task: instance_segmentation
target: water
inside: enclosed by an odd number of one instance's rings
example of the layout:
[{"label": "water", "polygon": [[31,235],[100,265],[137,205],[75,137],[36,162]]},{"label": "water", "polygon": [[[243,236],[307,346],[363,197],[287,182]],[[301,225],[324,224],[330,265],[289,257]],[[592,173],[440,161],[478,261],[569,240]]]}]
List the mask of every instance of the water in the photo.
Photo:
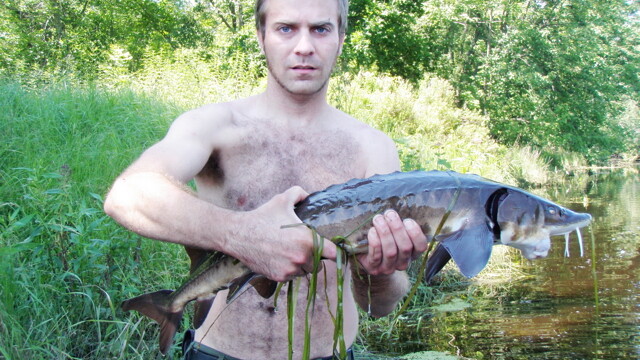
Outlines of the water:
[{"label": "water", "polygon": [[640,176],[637,169],[606,172],[580,177],[540,194],[574,210],[591,213],[594,218],[592,226],[582,230],[586,254],[581,258],[574,232],[570,248],[572,257],[564,258],[564,238],[554,237],[548,258],[531,262],[522,259],[518,270],[527,275],[504,280],[490,281],[490,275],[458,288],[450,288],[450,298],[464,301],[472,306],[457,311],[437,312],[428,315],[422,314],[420,319],[410,318],[398,344],[387,345],[387,353],[404,354],[415,351],[436,350],[468,358],[491,359],[640,359]]}]

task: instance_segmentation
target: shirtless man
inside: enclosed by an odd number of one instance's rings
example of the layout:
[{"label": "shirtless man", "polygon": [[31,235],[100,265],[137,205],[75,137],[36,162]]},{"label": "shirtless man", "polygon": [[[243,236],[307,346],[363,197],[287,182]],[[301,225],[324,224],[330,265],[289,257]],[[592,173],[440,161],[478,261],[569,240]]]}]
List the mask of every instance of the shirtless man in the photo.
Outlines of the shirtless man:
[{"label": "shirtless man", "polygon": [[[327,83],[345,37],[347,0],[258,0],[256,17],[257,35],[269,68],[267,87],[262,94],[227,103],[213,104],[185,113],[176,119],[163,139],[145,151],[115,182],[105,202],[105,211],[122,225],[144,236],[200,249],[221,251],[240,260],[255,272],[277,281],[284,281],[307,274],[312,268],[313,237],[306,227],[280,227],[301,222],[294,214],[294,205],[312,192],[351,179],[399,170],[399,160],[393,142],[383,134],[328,105],[326,101]],[[395,212],[389,211],[374,218],[374,226],[368,234],[369,253],[360,255],[350,266],[352,272],[359,271],[370,274],[370,280],[347,273],[344,290],[344,336],[348,347],[355,339],[358,328],[357,304],[378,317],[390,314],[410,285],[405,272],[410,261],[427,248],[425,236],[413,220],[401,220]],[[273,299],[263,299],[251,288],[228,306],[225,301],[226,292],[219,293],[205,322],[195,333],[195,345],[242,359],[287,359],[288,349],[286,311],[274,311]],[[323,254],[327,277],[320,273],[317,298],[312,320],[311,358],[333,358],[333,324],[329,311],[335,313],[336,295],[336,247],[326,239]],[[307,281],[301,281],[294,348],[294,357],[301,357]],[[198,193],[192,194],[184,185],[195,178]],[[328,284],[329,310],[326,305],[324,283]],[[286,308],[284,295],[279,306]],[[371,303],[367,300],[370,286]]]}]

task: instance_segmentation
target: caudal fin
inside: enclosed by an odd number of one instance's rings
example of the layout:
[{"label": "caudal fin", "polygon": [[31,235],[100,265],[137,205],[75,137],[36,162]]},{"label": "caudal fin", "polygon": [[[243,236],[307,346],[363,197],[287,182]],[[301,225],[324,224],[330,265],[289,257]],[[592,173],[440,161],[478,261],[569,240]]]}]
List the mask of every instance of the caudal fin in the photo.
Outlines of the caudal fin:
[{"label": "caudal fin", "polygon": [[167,305],[169,302],[169,297],[173,292],[170,290],[161,290],[156,292],[146,294],[130,299],[123,301],[121,306],[124,311],[134,310],[156,321],[160,326],[159,348],[162,354],[166,354],[172,345],[174,337],[183,315],[183,311],[175,312],[170,312]]}]

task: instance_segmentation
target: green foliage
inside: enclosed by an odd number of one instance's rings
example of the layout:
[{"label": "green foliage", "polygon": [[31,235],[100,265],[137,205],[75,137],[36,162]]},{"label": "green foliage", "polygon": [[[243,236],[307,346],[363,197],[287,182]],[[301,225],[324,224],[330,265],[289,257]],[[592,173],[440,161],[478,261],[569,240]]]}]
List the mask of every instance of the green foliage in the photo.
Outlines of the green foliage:
[{"label": "green foliage", "polygon": [[383,76],[374,73],[362,72],[355,76],[345,74],[333,82],[330,89],[331,100],[337,107],[383,131],[395,139],[403,161],[403,169],[448,169],[464,172],[478,173],[495,180],[512,183],[516,182],[518,172],[512,172],[505,154],[507,150],[490,137],[487,125],[487,118],[476,111],[456,107],[455,102],[455,91],[448,81],[434,77],[422,80],[416,89],[407,81],[397,77]]},{"label": "green foliage", "polygon": [[638,64],[639,54],[636,49],[625,47],[629,42],[638,44],[639,36],[628,32],[633,28],[628,26],[619,27],[629,15],[622,10],[626,2],[594,2],[550,3],[546,6],[534,8],[526,15],[526,20],[515,24],[505,32],[490,60],[485,74],[491,94],[483,104],[492,117],[492,133],[506,143],[521,142],[553,152],[560,148],[582,153],[592,160],[603,160],[599,158],[624,149],[625,133],[612,118],[617,118],[621,110],[618,104],[621,95],[628,91],[638,92],[637,68],[634,74],[628,70],[628,64]]},{"label": "green foliage", "polygon": [[425,48],[425,43],[416,30],[416,19],[420,17],[422,10],[422,3],[411,0],[389,0],[385,1],[355,0],[350,2],[350,14],[349,21],[351,30],[345,45],[345,61],[353,60],[358,65],[367,68],[376,66],[380,71],[412,80],[420,79],[424,71],[423,63],[426,59]]},{"label": "green foliage", "polygon": [[94,86],[79,89],[67,83],[63,83],[40,90],[36,90],[13,83],[0,83],[0,102],[3,110],[0,114],[0,135],[3,139],[3,146],[0,150],[0,165],[3,170],[17,167],[44,168],[46,172],[67,174],[71,181],[87,188],[79,190],[101,193],[106,187],[143,149],[159,139],[164,132],[166,125],[179,114],[180,110],[126,90],[107,92]]},{"label": "green foliage", "polygon": [[252,75],[250,70],[259,68],[255,63],[262,60],[240,56],[240,52],[234,56],[227,58],[223,56],[211,55],[195,49],[180,49],[168,55],[164,54],[148,55],[144,60],[147,65],[135,73],[128,72],[126,61],[118,63],[114,62],[111,67],[102,67],[99,82],[105,86],[115,89],[134,89],[139,92],[149,94],[174,104],[178,104],[183,109],[195,108],[211,102],[227,101],[255,94],[264,87],[264,78],[259,78],[257,74]]},{"label": "green foliage", "polygon": [[[361,71],[371,71],[401,77],[417,88],[422,80],[435,76],[448,81],[453,91],[455,104],[462,109],[478,110],[489,122],[492,137],[506,145],[519,144],[531,146],[550,156],[560,149],[583,154],[591,162],[599,162],[614,154],[637,152],[637,137],[625,111],[628,101],[640,102],[640,24],[638,20],[640,5],[637,1],[614,0],[546,1],[465,0],[459,1],[351,0],[350,26],[339,68],[354,76]],[[213,77],[218,84],[233,81],[255,87],[266,72],[256,41],[252,15],[253,0],[198,0],[186,2],[181,0],[106,0],[92,1],[68,0],[8,0],[0,5],[0,75],[25,76],[46,79],[56,78],[61,74],[81,79],[107,79],[109,83],[129,84],[131,78],[148,77],[161,84],[170,65],[193,66],[196,83],[206,83]]]},{"label": "green foliage", "polygon": [[0,53],[0,64],[4,71],[13,74],[35,71],[71,73],[77,72],[90,77],[96,72],[96,65],[106,60],[108,50],[115,44],[127,49],[132,57],[131,70],[138,68],[142,57],[146,52],[183,46],[193,46],[206,43],[209,36],[187,8],[178,0],[151,1],[147,0],[107,0],[91,1],[69,0],[9,0],[0,4],[0,17],[3,21],[1,35],[9,40],[2,47],[8,51]]},{"label": "green foliage", "polygon": [[[164,244],[143,244],[140,239],[113,223],[102,211],[101,196],[94,193],[78,194],[73,181],[64,173],[47,173],[32,168],[13,168],[0,171],[2,198],[10,201],[0,204],[0,318],[3,324],[0,328],[0,352],[5,359],[78,358],[132,357],[143,359],[151,350],[147,347],[153,344],[149,335],[149,344],[137,344],[137,339],[145,337],[146,327],[125,321],[119,310],[119,301],[133,293],[138,294],[150,278],[166,277],[172,273],[156,257],[163,256],[176,262],[177,258]],[[155,264],[156,273],[145,276],[142,264]]]},{"label": "green foliage", "polygon": [[171,107],[125,90],[107,92],[91,86],[71,90],[67,83],[39,90],[7,82],[0,84],[0,136],[4,139],[0,161],[0,320],[0,357],[8,359],[34,358],[132,358],[145,359],[155,351],[155,329],[152,324],[130,321],[118,309],[121,300],[157,286],[159,280],[166,285],[177,284],[176,274],[186,274],[188,265],[180,247],[153,241],[146,241],[124,229],[107,217],[102,210],[102,198],[113,179],[146,147],[159,138],[177,111]]},{"label": "green foliage", "polygon": [[634,147],[634,137],[618,124],[622,109],[620,102],[626,96],[638,101],[640,86],[638,71],[640,67],[640,29],[638,25],[638,2],[589,0],[585,1],[480,1],[474,0],[413,2],[409,8],[405,1],[383,1],[361,0],[352,2],[353,27],[346,49],[347,57],[356,64],[403,77],[415,83],[432,73],[450,82],[454,89],[457,105],[479,110],[490,119],[492,136],[507,145],[518,143],[535,147],[549,153],[562,149],[582,153],[592,162],[601,161],[611,154],[626,151]]}]

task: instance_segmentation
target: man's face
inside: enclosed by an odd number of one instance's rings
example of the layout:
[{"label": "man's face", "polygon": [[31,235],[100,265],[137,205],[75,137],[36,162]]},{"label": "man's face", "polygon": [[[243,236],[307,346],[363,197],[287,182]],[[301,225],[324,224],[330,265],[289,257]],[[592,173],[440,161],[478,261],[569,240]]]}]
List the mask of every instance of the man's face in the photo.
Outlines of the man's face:
[{"label": "man's face", "polygon": [[258,32],[259,42],[265,54],[270,74],[280,87],[292,94],[301,95],[313,95],[324,89],[330,76],[337,57],[341,52],[344,36],[340,35],[338,29],[338,6],[336,0],[267,0],[266,5],[266,16],[264,37]]}]

